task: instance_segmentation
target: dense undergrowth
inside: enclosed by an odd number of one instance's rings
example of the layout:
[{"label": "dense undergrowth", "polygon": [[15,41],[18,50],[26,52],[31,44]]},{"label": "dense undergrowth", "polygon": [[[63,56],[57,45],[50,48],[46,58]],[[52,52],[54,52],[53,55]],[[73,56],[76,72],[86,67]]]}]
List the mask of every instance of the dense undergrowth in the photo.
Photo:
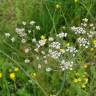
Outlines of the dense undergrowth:
[{"label": "dense undergrowth", "polygon": [[96,5],[96,0],[1,0],[0,3],[0,96],[95,96],[96,94],[96,38],[96,11],[95,13]]}]

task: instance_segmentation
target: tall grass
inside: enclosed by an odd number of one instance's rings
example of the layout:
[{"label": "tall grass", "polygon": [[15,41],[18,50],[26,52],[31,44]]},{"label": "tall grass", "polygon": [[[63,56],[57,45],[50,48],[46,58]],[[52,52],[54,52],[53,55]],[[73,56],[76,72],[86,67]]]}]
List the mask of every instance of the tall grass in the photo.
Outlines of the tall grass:
[{"label": "tall grass", "polygon": [[[20,41],[19,43],[18,40],[15,44],[11,44],[10,42],[5,39],[4,34],[8,32],[15,36],[16,36],[15,29],[18,26],[20,26],[21,22],[24,21],[28,22],[32,20],[36,21],[41,27],[41,29],[39,33],[37,33],[37,38],[39,38],[42,34],[46,36],[47,37],[52,36],[54,37],[60,30],[66,26],[66,32],[69,32],[69,28],[74,25],[79,25],[83,17],[84,18],[89,18],[89,22],[91,22],[95,23],[96,19],[96,11],[95,13],[96,5],[96,0],[44,0],[1,0],[0,3],[0,72],[2,71],[2,73],[6,75],[4,75],[2,81],[0,78],[0,96],[56,96],[92,96],[90,95],[95,96],[96,92],[95,86],[96,87],[95,81],[96,77],[96,66],[94,65],[87,69],[82,68],[82,66],[79,69],[77,65],[77,69],[72,71],[67,71],[67,70],[63,72],[59,71],[52,72],[50,73],[46,73],[43,71],[39,71],[34,68],[34,64],[35,66],[37,62],[38,63],[35,57],[36,57],[33,52],[32,54],[32,58],[33,62],[32,63],[33,65],[25,65],[23,63],[24,55],[20,49],[18,48],[23,46],[19,46]],[[75,59],[72,59],[70,55],[66,58],[69,58],[81,65],[87,62],[87,61],[91,63],[96,62],[96,50],[92,53],[88,53],[83,50],[80,49],[80,51]],[[81,79],[85,71],[86,73],[87,71],[88,79],[89,79],[87,87],[83,91],[80,85],[76,85],[72,82],[75,77],[76,73],[80,73],[80,77]],[[16,66],[20,68],[20,72],[18,74],[18,80],[16,81],[12,81],[8,78],[9,70],[13,71],[11,70]],[[37,76],[34,80],[34,77],[31,78],[29,74],[32,70],[33,74],[36,70],[37,75]],[[68,41],[73,42],[70,38],[74,38],[74,36],[70,35],[70,37]],[[51,65],[53,65],[57,62],[51,61],[49,62],[54,63]],[[44,64],[43,63],[43,62],[42,57],[40,63]],[[55,95],[51,95],[54,94],[55,92]]]}]

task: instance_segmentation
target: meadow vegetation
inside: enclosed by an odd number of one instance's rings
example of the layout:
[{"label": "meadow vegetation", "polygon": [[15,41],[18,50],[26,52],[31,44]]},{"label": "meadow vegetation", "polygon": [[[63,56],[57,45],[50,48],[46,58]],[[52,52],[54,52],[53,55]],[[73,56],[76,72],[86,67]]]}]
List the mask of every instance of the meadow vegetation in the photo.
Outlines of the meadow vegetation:
[{"label": "meadow vegetation", "polygon": [[1,0],[0,3],[0,96],[96,96],[96,39],[96,0]]}]

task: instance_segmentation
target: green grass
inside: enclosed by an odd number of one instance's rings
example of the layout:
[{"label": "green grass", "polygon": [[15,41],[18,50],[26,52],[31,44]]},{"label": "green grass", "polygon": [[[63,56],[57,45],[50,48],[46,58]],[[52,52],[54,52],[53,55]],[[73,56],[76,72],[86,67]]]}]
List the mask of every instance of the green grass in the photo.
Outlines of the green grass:
[{"label": "green grass", "polygon": [[[94,49],[92,43],[90,46],[88,49],[83,48],[79,47],[77,43],[74,41],[80,36],[75,36],[70,29],[71,26],[79,26],[82,21],[83,18],[88,18],[89,20],[88,24],[89,24],[93,23],[96,27],[95,21],[96,23],[96,0],[77,0],[77,2],[74,1],[76,0],[1,0],[0,3],[0,74],[3,74],[0,78],[0,96],[95,96],[96,94],[96,65],[95,67],[96,59],[96,46]],[[73,57],[68,53],[64,53],[59,59],[55,60],[49,57],[47,58],[48,62],[47,66],[44,62],[45,59],[43,58],[42,51],[44,51],[47,53],[49,49],[48,44],[50,44],[50,42],[46,42],[48,43],[43,47],[41,47],[39,53],[34,52],[35,44],[32,44],[31,39],[33,38],[33,34],[29,35],[28,40],[29,40],[25,45],[20,43],[21,38],[16,34],[15,29],[17,27],[22,27],[22,21],[26,21],[28,23],[33,20],[36,21],[36,25],[40,25],[41,29],[41,30],[36,32],[36,38],[39,42],[41,34],[42,36],[44,35],[48,40],[48,37],[54,37],[56,41],[61,42],[59,43],[63,46],[61,47],[64,48],[68,45],[69,42],[69,45],[74,46],[78,49],[78,52],[75,57]],[[59,64],[62,59],[66,59],[68,61],[74,61],[75,67],[74,65],[73,70],[67,70],[63,71],[59,70]],[[58,38],[54,36],[61,31],[67,32],[68,33],[68,37],[64,40],[58,39]],[[5,37],[4,33],[10,33],[11,37],[15,37],[17,42],[13,43],[12,43],[10,39]],[[31,52],[26,55],[24,52],[24,48],[28,48],[30,47],[32,48]],[[24,61],[25,58],[30,58],[31,61],[30,64],[25,64]],[[53,71],[47,72],[46,73],[45,68],[49,66],[53,68]],[[10,73],[15,73],[15,79],[10,78]],[[38,64],[42,64],[42,68],[41,70],[37,68]],[[91,43],[95,40],[96,40],[96,36],[94,36],[90,41]],[[26,25],[25,30],[26,28],[26,33],[30,27],[29,25]],[[74,82],[75,78],[76,80],[78,79],[82,81]],[[85,29],[89,32],[90,28],[89,27]],[[86,84],[85,83],[84,79],[85,81],[86,77],[88,80]],[[87,68],[83,67],[87,64],[89,64]],[[15,72],[15,68],[19,68],[19,70]],[[86,38],[86,35],[82,36]],[[39,60],[35,58],[39,57]],[[93,47],[93,51],[91,50]]]}]

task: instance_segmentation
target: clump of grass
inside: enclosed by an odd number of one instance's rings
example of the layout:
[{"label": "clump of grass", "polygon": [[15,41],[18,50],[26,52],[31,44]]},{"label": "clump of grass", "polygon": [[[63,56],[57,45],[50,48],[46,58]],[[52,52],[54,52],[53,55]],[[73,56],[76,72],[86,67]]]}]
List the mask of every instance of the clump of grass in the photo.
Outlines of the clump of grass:
[{"label": "clump of grass", "polygon": [[[12,95],[29,96],[78,96],[76,95],[83,96],[87,96],[91,95],[95,96],[95,81],[96,75],[95,77],[96,69],[95,65],[96,59],[96,39],[95,22],[94,24],[95,18],[95,12],[93,11],[95,8],[95,1],[85,0],[74,0],[70,1],[66,0],[65,1],[61,0],[53,0],[55,1],[47,0],[46,1],[40,0],[27,0],[19,1],[21,0],[13,1],[4,1],[0,2],[1,6],[0,8],[1,12],[0,17],[1,21],[0,25],[0,83],[0,95],[8,96]],[[89,19],[86,18],[82,19],[84,17],[88,17]]]}]

